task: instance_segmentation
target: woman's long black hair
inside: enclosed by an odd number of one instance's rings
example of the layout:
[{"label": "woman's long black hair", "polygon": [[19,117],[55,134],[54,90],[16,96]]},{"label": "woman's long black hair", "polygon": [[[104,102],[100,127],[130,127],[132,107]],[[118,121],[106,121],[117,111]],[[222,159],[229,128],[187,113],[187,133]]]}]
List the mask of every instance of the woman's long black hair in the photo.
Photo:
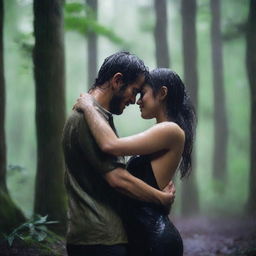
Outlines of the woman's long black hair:
[{"label": "woman's long black hair", "polygon": [[151,71],[148,84],[152,87],[154,95],[155,97],[160,90],[162,86],[166,86],[168,90],[166,98],[166,104],[167,114],[170,120],[178,124],[185,133],[185,141],[184,150],[182,156],[182,161],[180,167],[181,175],[181,179],[190,172],[192,163],[192,154],[194,135],[196,123],[196,119],[195,110],[192,104],[189,96],[187,92],[184,84],[180,78],[176,73],[169,69],[165,68],[158,68]]}]

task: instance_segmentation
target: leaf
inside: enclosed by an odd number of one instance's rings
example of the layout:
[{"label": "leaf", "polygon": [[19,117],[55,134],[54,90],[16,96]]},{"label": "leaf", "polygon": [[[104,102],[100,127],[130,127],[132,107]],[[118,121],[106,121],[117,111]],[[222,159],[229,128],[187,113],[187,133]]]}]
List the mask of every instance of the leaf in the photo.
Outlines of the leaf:
[{"label": "leaf", "polygon": [[43,231],[36,231],[36,229],[33,235],[34,238],[39,242],[43,241],[47,236],[47,233]]},{"label": "leaf", "polygon": [[[81,3],[72,3],[70,4],[66,4],[65,22],[65,26],[66,30],[75,31],[82,35],[82,36],[86,36],[91,32],[93,32],[99,35],[101,35],[107,38],[111,41],[115,43],[120,45],[124,43],[123,39],[115,34],[112,29],[102,25],[97,21],[95,13],[89,6],[80,4]],[[85,10],[85,13],[84,13],[80,11]]]},{"label": "leaf", "polygon": [[38,240],[39,242],[45,240],[46,236],[47,238],[47,233],[45,232],[41,232],[38,238],[40,238]]},{"label": "leaf", "polygon": [[7,239],[9,246],[11,247],[13,243],[15,236],[16,235],[10,235],[12,236],[8,236]]},{"label": "leaf", "polygon": [[88,24],[88,20],[82,17],[76,17],[70,16],[72,17],[66,17],[65,20],[65,28],[68,30],[75,31],[79,33],[84,36],[88,33],[88,29],[89,25]]},{"label": "leaf", "polygon": [[35,226],[31,223],[30,222],[29,228],[29,232],[32,237],[35,232]]},{"label": "leaf", "polygon": [[11,234],[9,235],[16,235],[14,234],[19,233],[17,232],[27,227],[29,228],[29,224],[31,223],[28,222],[26,222],[24,223],[13,230]]},{"label": "leaf", "polygon": [[10,235],[4,235],[6,240],[8,241],[9,247],[10,245],[11,247],[16,236],[17,237],[23,240],[30,237],[31,238],[39,242],[43,241],[50,234],[47,230],[47,227],[44,225],[48,225],[58,223],[58,221],[47,221],[48,215],[44,216],[36,215],[35,217],[30,220],[24,223],[18,227],[13,230]]},{"label": "leaf", "polygon": [[84,12],[88,18],[91,18],[96,19],[96,14],[94,10],[88,5],[87,4],[75,3],[66,3],[65,6],[65,16],[68,15],[79,15],[83,13]]},{"label": "leaf", "polygon": [[58,221],[49,221],[44,224],[50,225],[48,224],[56,224],[60,222]]},{"label": "leaf", "polygon": [[46,232],[47,231],[47,227],[44,225],[39,225],[41,226],[36,226],[36,230],[42,231]]},{"label": "leaf", "polygon": [[25,236],[20,234],[17,234],[18,237],[22,240],[26,239],[25,238]]},{"label": "leaf", "polygon": [[45,216],[41,217],[43,216],[39,216],[39,219],[33,222],[34,225],[40,225],[46,223],[48,216],[48,215]]},{"label": "leaf", "polygon": [[65,6],[65,11],[68,13],[80,12],[84,10],[85,10],[85,5],[80,3],[66,3]]}]

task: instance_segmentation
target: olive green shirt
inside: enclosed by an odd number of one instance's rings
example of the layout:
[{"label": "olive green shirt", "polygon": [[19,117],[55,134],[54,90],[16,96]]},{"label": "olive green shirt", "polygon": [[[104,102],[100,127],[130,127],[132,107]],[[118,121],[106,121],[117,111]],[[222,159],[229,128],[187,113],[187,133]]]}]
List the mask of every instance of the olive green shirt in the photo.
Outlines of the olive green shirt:
[{"label": "olive green shirt", "polygon": [[[100,244],[107,245],[111,245],[123,243],[127,243],[126,233],[118,213],[120,194],[108,185],[103,176],[107,173],[118,167],[124,167],[124,159],[121,157],[115,157],[105,153],[100,150],[95,140],[90,131],[83,114],[74,111],[68,119],[65,125],[63,136],[63,146],[66,165],[65,182],[68,198],[68,219],[67,244],[91,245]],[[111,114],[100,106],[95,101],[95,107],[101,114],[115,131]]]}]

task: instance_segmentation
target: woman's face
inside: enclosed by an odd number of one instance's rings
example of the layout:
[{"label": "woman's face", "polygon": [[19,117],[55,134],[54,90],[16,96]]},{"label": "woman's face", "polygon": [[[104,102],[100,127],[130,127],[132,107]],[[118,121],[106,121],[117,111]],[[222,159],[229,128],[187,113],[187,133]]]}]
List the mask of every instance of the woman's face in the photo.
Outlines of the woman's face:
[{"label": "woman's face", "polygon": [[153,91],[151,87],[149,85],[145,85],[142,90],[141,93],[141,95],[137,103],[139,105],[141,113],[141,117],[145,119],[150,119],[155,118],[160,105],[158,99],[157,101],[157,97],[154,97]]}]

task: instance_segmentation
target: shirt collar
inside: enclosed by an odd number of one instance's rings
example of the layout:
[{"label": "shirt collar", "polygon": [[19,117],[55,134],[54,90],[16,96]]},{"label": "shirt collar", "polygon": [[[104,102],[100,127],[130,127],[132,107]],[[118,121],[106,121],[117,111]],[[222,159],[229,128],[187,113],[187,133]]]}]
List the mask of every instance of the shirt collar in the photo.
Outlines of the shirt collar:
[{"label": "shirt collar", "polygon": [[94,105],[100,112],[105,118],[108,122],[110,120],[112,119],[113,121],[113,116],[111,112],[110,112],[104,108],[93,98],[93,101]]}]

